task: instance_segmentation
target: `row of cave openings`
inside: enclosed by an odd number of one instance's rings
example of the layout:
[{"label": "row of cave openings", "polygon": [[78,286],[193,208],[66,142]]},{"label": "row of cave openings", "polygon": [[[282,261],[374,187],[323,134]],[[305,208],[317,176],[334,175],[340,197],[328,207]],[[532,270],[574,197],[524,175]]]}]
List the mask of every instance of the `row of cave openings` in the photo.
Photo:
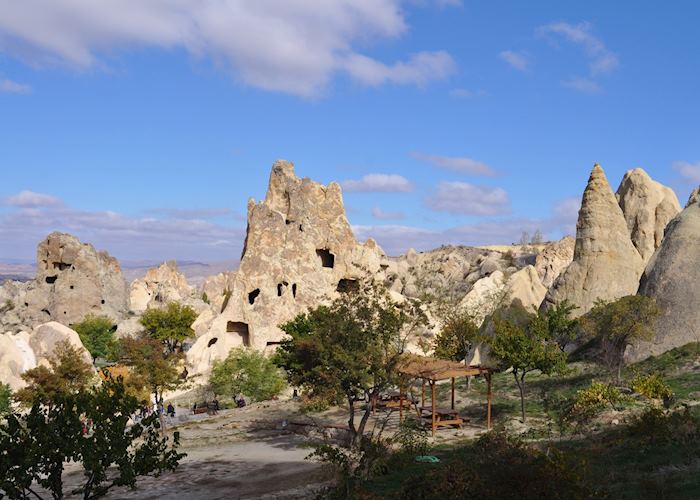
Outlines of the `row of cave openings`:
[{"label": "row of cave openings", "polygon": [[[62,272],[66,270],[74,270],[74,265],[63,262],[52,262],[52,267],[54,271]],[[45,280],[47,284],[54,284],[58,278],[58,272],[57,274],[46,276]],[[49,270],[48,261],[44,259],[42,262],[47,270]],[[73,285],[71,285],[69,289],[73,289]]]},{"label": "row of cave openings", "polygon": [[[245,322],[233,321],[227,321],[226,332],[237,334],[241,339],[243,346],[247,347],[251,346],[249,325]],[[211,347],[218,342],[218,337],[215,337],[209,340],[207,347]],[[268,346],[277,346],[282,342],[276,341],[269,341],[265,344]]]}]

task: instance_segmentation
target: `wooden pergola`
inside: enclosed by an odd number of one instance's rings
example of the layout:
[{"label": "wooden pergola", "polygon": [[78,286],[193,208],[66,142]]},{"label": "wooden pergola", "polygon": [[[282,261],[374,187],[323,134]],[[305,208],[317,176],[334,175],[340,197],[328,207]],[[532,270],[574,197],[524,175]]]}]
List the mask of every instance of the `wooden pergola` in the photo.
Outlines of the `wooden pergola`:
[{"label": "wooden pergola", "polygon": [[[455,381],[456,377],[483,376],[487,382],[487,427],[491,430],[492,369],[479,366],[469,366],[458,362],[406,353],[401,360],[398,367],[399,373],[410,378],[422,380],[421,406],[418,415],[422,418],[422,410],[426,409],[425,402],[425,387],[427,382],[431,389],[431,426],[433,437],[438,426],[445,425],[460,425],[462,420],[455,411]],[[448,417],[445,419],[437,418],[439,411],[436,405],[436,382],[451,379],[451,412],[442,412]],[[403,386],[400,386],[400,418],[403,419]]]}]

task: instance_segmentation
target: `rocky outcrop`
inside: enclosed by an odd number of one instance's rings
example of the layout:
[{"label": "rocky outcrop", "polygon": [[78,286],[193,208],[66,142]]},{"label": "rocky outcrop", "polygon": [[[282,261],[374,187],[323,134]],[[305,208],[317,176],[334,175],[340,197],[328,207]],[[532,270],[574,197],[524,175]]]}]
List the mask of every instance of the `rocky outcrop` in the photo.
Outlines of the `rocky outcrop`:
[{"label": "rocky outcrop", "polygon": [[628,295],[636,293],[640,276],[644,269],[644,262],[631,240],[624,215],[601,167],[596,164],[593,169],[584,193],[577,225],[576,241],[573,261],[548,292],[543,307],[548,307],[566,300],[579,307],[573,313],[578,316],[590,311],[597,299],[613,300]]},{"label": "rocky outcrop", "polygon": [[48,322],[36,328],[29,338],[29,344],[36,358],[38,365],[43,364],[48,366],[49,360],[54,354],[58,345],[66,342],[82,352],[84,361],[89,364],[93,362],[92,357],[83,345],[77,332],[58,322]]},{"label": "rocky outcrop", "polygon": [[631,349],[628,353],[630,360],[634,361],[658,354],[690,342],[700,342],[700,255],[700,199],[695,198],[668,226],[664,240],[649,262],[640,283],[639,293],[656,299],[662,313],[656,325],[656,337],[652,342],[644,343]]},{"label": "rocky outcrop", "polygon": [[0,334],[0,382],[9,385],[13,392],[27,385],[21,377],[24,372],[37,366],[37,360],[35,355],[29,344],[29,335],[26,331],[15,334],[9,332],[4,334]]},{"label": "rocky outcrop", "polygon": [[571,236],[567,236],[557,242],[551,243],[544,247],[540,253],[536,255],[535,268],[542,283],[547,289],[551,287],[562,272],[570,265],[573,260],[576,240]]},{"label": "rocky outcrop", "polygon": [[262,350],[276,345],[281,341],[283,333],[278,326],[296,315],[331,299],[344,290],[357,286],[358,280],[381,272],[383,252],[372,239],[361,245],[356,241],[346,217],[339,185],[335,183],[324,186],[306,178],[300,179],[295,175],[293,163],[278,160],[273,166],[266,198],[260,204],[251,199],[248,204],[248,224],[243,253],[239,269],[234,275],[224,277],[227,298],[222,301],[222,311],[212,322],[208,331],[199,337],[187,354],[188,363],[195,373],[209,367],[212,360],[224,357],[232,346],[250,346]]},{"label": "rocky outcrop", "polygon": [[37,273],[35,279],[25,283],[8,283],[3,286],[4,293],[14,306],[12,310],[2,316],[2,327],[16,331],[23,329],[30,329],[39,324],[49,321],[56,321],[67,326],[81,320],[88,314],[106,315],[117,321],[126,316],[128,309],[128,287],[123,277],[117,260],[105,252],[97,252],[92,245],[81,242],[76,238],[68,234],[54,232],[38,245],[37,254]]},{"label": "rocky outcrop", "polygon": [[133,281],[130,286],[130,309],[135,312],[140,313],[153,306],[159,307],[170,302],[185,302],[192,298],[194,289],[188,285],[186,277],[178,272],[177,263],[173,261],[167,261],[157,268],[149,269],[144,277]]},{"label": "rocky outcrop", "polygon": [[681,210],[680,204],[673,190],[655,181],[640,167],[626,172],[616,194],[620,206],[623,212],[632,241],[646,263],[661,244],[666,226]]},{"label": "rocky outcrop", "polygon": [[548,289],[543,285],[537,272],[534,266],[527,266],[515,273],[508,279],[506,286],[505,304],[509,306],[512,305],[517,305],[521,306],[530,312],[535,312],[545,298]]}]

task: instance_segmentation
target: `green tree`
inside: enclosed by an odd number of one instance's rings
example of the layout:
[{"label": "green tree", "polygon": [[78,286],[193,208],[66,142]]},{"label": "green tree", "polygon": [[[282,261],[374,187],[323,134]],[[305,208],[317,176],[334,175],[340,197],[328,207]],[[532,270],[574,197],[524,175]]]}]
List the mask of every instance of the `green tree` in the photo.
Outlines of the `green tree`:
[{"label": "green tree", "polygon": [[[168,439],[157,436],[159,426],[156,415],[129,426],[129,416],[139,408],[138,400],[126,393],[121,379],[109,379],[95,389],[84,389],[77,393],[65,393],[58,395],[53,405],[49,407],[36,400],[29,413],[9,415],[0,425],[0,489],[13,499],[43,498],[33,485],[37,484],[51,493],[52,498],[59,499],[68,493],[91,499],[102,497],[112,488],[122,486],[135,487],[137,476],[158,475],[167,470],[174,470],[184,455],[178,452],[179,435],[175,432],[172,445],[168,446]],[[66,461],[80,462],[84,471],[84,482],[75,490],[64,493],[63,468]],[[93,432],[84,435],[82,421],[85,417],[91,419],[95,426]]]},{"label": "green tree", "polygon": [[216,361],[213,366],[209,382],[214,392],[218,394],[224,394],[232,396],[242,393],[256,401],[268,400],[279,394],[285,386],[283,377],[278,367],[268,358],[258,351],[236,348],[230,351],[226,359],[222,361]]},{"label": "green tree", "polygon": [[44,405],[50,405],[62,395],[76,393],[88,386],[95,375],[92,365],[83,358],[83,351],[65,341],[56,346],[55,352],[49,359],[50,367],[40,365],[22,374],[22,378],[27,382],[27,386],[17,391],[14,398],[28,406],[37,401]]},{"label": "green tree", "polygon": [[159,309],[147,309],[139,320],[148,336],[161,342],[171,353],[181,349],[181,345],[184,340],[192,336],[194,332],[191,327],[197,317],[197,313],[189,306],[178,304],[180,303],[172,302],[167,304],[165,308]]},{"label": "green tree", "polygon": [[110,318],[106,316],[97,316],[89,314],[81,321],[71,326],[78,334],[84,346],[88,350],[95,360],[98,358],[107,358],[109,353],[113,349],[112,345],[115,341],[114,333],[117,327]]},{"label": "green tree", "polygon": [[139,338],[126,338],[122,340],[123,361],[127,366],[131,367],[135,385],[145,385],[154,396],[156,401],[162,401],[164,391],[176,389],[182,382],[178,368],[183,354],[168,352],[159,340],[147,337]]},{"label": "green tree", "polygon": [[0,417],[10,412],[11,408],[12,396],[12,392],[8,384],[0,383]]},{"label": "green tree", "polygon": [[520,392],[522,422],[526,421],[525,404],[525,379],[527,374],[537,370],[546,375],[562,373],[566,370],[566,363],[567,355],[551,337],[548,328],[544,328],[545,321],[542,314],[532,315],[529,323],[524,327],[512,321],[496,318],[494,320],[494,335],[484,340],[489,344],[492,353],[502,364],[503,368],[512,368],[513,376]]},{"label": "green tree", "polygon": [[472,347],[473,343],[477,340],[479,329],[475,323],[473,317],[466,312],[459,310],[450,310],[445,315],[443,319],[443,327],[435,338],[433,347],[435,356],[442,359],[457,361],[464,361],[468,355]]},{"label": "green tree", "polygon": [[281,327],[290,337],[279,346],[275,361],[278,365],[286,370],[289,383],[314,392],[343,394],[347,401],[349,410],[348,426],[352,435],[352,445],[357,446],[361,443],[367,421],[371,413],[371,405],[367,404],[358,425],[355,421],[356,404],[361,401],[371,401],[388,387],[397,382],[397,366],[409,335],[424,322],[425,318],[412,301],[399,306],[392,302],[385,291],[364,283],[358,290],[344,293],[329,306],[321,306],[295,318]]},{"label": "green tree", "polygon": [[613,302],[598,300],[592,310],[584,316],[582,323],[584,331],[590,336],[595,338],[600,342],[601,350],[601,361],[607,366],[611,373],[615,373],[618,383],[621,379],[621,373],[625,363],[624,354],[627,347],[641,341],[651,341],[655,335],[655,323],[661,312],[659,307],[653,298],[639,295],[631,295],[619,299]]}]

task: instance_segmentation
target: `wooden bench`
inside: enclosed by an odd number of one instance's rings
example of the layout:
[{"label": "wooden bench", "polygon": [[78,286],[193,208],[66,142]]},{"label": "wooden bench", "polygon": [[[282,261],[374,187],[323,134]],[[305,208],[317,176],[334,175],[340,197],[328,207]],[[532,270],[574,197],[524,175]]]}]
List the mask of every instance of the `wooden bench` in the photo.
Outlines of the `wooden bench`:
[{"label": "wooden bench", "polygon": [[[435,408],[435,427],[446,426],[456,426],[460,428],[465,421],[459,414],[457,410],[446,408]],[[431,406],[419,406],[420,416],[432,425],[433,412]]]},{"label": "wooden bench", "polygon": [[194,407],[192,411],[194,415],[205,413],[209,413],[211,411],[209,406],[210,405],[206,404],[201,403],[203,404],[197,404],[195,408]]}]

